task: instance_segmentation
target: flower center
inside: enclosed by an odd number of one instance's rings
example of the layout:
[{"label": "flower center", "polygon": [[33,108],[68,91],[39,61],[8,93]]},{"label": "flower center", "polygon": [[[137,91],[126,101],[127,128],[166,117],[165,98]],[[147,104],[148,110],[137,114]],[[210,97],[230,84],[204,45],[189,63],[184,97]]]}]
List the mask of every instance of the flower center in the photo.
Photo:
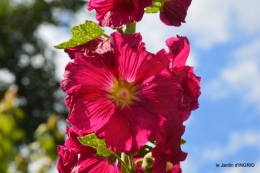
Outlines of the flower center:
[{"label": "flower center", "polygon": [[132,83],[128,83],[127,81],[123,80],[115,80],[113,84],[113,87],[107,92],[109,93],[108,97],[113,101],[117,104],[116,105],[123,107],[128,105],[134,102],[134,100],[137,100],[136,94],[137,86]]}]

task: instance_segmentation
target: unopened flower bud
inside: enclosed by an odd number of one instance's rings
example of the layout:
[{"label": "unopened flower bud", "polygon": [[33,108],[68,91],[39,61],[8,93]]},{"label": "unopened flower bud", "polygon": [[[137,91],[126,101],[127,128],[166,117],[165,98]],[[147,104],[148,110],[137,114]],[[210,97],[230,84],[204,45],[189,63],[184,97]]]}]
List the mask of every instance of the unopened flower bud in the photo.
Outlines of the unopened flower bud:
[{"label": "unopened flower bud", "polygon": [[172,169],[173,168],[173,164],[171,162],[167,162],[166,165],[166,172]]},{"label": "unopened flower bud", "polygon": [[152,153],[150,152],[148,153],[144,156],[142,164],[142,168],[145,173],[152,173],[152,169],[154,161],[154,158],[152,157]]}]

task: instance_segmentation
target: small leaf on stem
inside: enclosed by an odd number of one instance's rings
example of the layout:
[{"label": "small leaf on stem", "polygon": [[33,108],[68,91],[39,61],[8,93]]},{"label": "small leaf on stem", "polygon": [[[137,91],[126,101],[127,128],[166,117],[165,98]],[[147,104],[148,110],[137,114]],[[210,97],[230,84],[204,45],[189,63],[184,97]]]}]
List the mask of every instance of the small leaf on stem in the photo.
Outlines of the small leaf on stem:
[{"label": "small leaf on stem", "polygon": [[54,47],[58,49],[63,49],[70,48],[82,45],[86,43],[103,35],[104,35],[104,32],[101,27],[97,24],[91,21],[87,21],[83,24],[81,24],[73,27],[71,31],[72,35],[72,38],[66,42],[64,42]]},{"label": "small leaf on stem", "polygon": [[153,1],[152,4],[152,6],[146,8],[145,11],[147,13],[155,13],[159,12],[163,4],[164,3],[160,2]]},{"label": "small leaf on stem", "polygon": [[97,156],[102,157],[109,157],[107,156],[111,155],[112,151],[109,150],[106,145],[104,139],[101,139],[97,137],[95,133],[90,133],[92,134],[89,134],[83,137],[78,137],[78,139],[81,144],[89,146],[95,149],[96,149],[97,153],[96,152]]}]

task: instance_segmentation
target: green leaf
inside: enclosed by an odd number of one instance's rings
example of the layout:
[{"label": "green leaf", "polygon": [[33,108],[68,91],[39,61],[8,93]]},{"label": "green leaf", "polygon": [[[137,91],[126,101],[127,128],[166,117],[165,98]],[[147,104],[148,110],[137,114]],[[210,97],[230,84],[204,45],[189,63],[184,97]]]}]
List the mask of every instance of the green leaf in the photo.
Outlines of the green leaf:
[{"label": "green leaf", "polygon": [[181,140],[181,145],[184,145],[186,142],[186,140],[182,139]]},{"label": "green leaf", "polygon": [[103,35],[104,35],[104,32],[101,27],[97,24],[91,21],[87,21],[83,24],[81,24],[73,27],[71,31],[72,35],[72,38],[66,42],[60,44],[54,47],[58,49],[64,49],[79,46],[84,44],[90,41]]},{"label": "green leaf", "polygon": [[145,11],[147,13],[155,13],[159,12],[163,4],[162,2],[157,2],[153,1],[152,4],[152,6],[146,8]]},{"label": "green leaf", "polygon": [[81,144],[89,146],[96,149],[97,153],[96,152],[97,156],[102,157],[107,157],[113,152],[109,150],[106,145],[104,139],[101,139],[97,137],[95,133],[90,133],[92,134],[89,134],[83,137],[78,137],[78,139]]}]

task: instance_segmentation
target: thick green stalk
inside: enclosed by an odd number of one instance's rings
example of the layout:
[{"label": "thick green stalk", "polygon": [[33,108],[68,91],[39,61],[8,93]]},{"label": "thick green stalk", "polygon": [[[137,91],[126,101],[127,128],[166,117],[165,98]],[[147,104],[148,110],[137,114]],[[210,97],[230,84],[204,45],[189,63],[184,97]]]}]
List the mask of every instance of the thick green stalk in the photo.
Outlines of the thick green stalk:
[{"label": "thick green stalk", "polygon": [[121,164],[121,173],[131,173],[131,171],[128,166],[128,164],[127,164],[121,154],[121,159],[116,153],[112,152],[112,153],[118,160]]},{"label": "thick green stalk", "polygon": [[136,32],[136,23],[134,22],[132,23],[130,23],[126,25],[126,28],[125,33],[127,34],[131,34]]},{"label": "thick green stalk", "polygon": [[128,155],[124,154],[126,153],[121,153],[121,160],[125,163],[127,167],[123,166],[121,168],[121,173],[127,173],[131,173],[131,169],[130,172],[129,171],[129,165],[130,161],[129,163],[129,159]]},{"label": "thick green stalk", "polygon": [[124,162],[124,166],[126,163],[127,167],[121,168],[121,173],[135,173],[136,171],[136,167],[134,163],[133,162],[133,156],[136,154],[130,154],[128,155],[124,153],[121,153],[121,160]]}]

